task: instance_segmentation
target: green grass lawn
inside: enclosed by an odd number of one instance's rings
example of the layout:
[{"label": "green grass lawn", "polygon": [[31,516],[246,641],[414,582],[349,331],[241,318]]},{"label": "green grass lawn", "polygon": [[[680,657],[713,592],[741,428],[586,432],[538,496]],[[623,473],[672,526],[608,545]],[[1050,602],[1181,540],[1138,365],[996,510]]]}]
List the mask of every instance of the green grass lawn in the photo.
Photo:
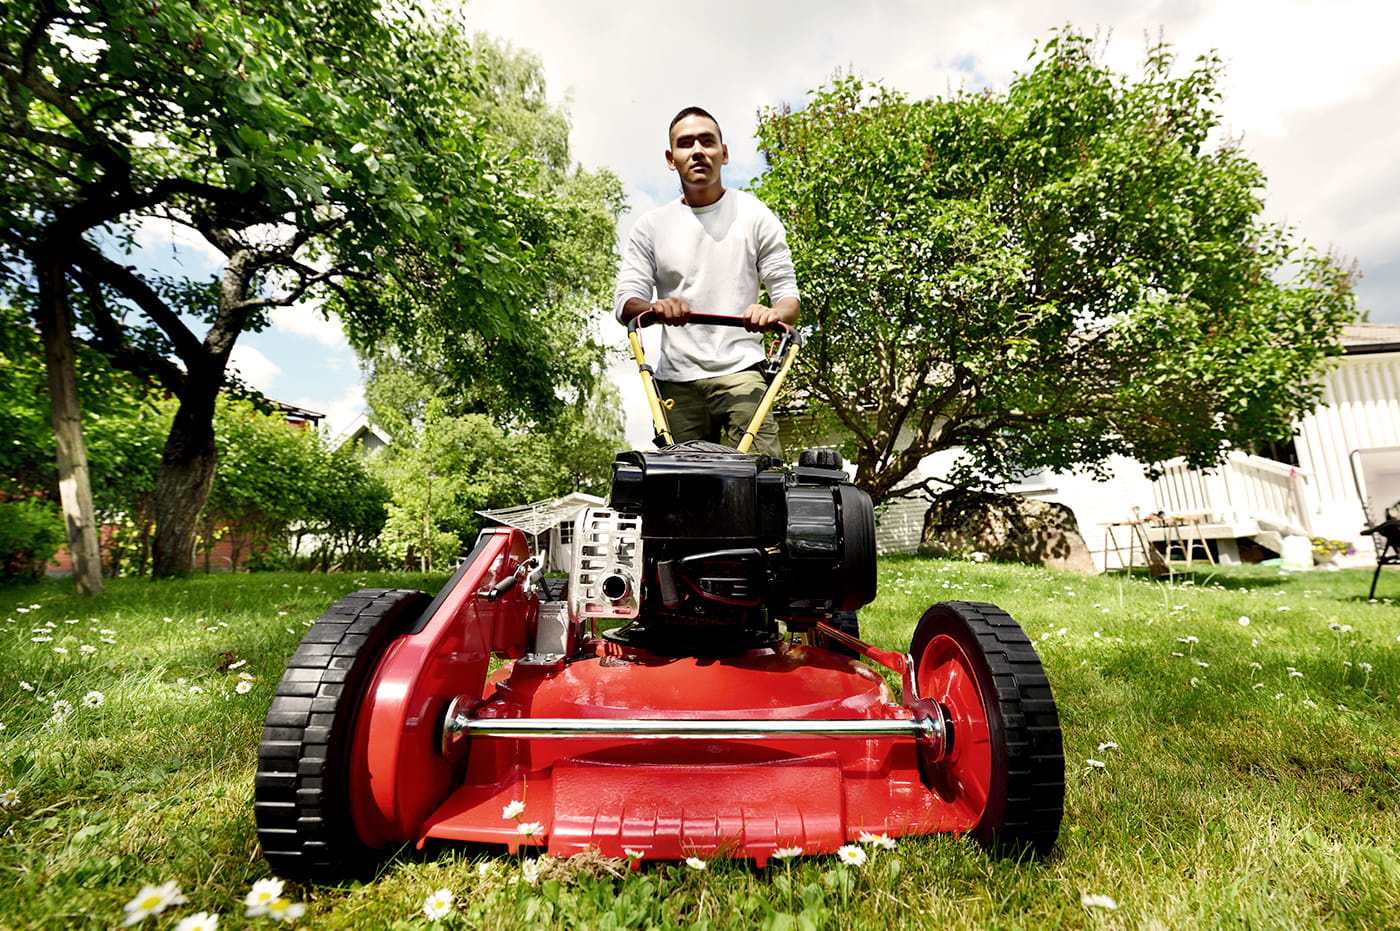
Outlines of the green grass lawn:
[{"label": "green grass lawn", "polygon": [[[1064,826],[1056,853],[1041,863],[997,860],[951,836],[903,839],[857,869],[830,857],[794,859],[758,872],[749,863],[647,864],[636,873],[601,859],[523,861],[478,848],[400,855],[370,883],[334,888],[287,885],[282,895],[305,909],[296,926],[335,929],[430,927],[421,907],[435,889],[455,895],[442,928],[1397,928],[1400,920],[1400,600],[1366,601],[1370,570],[1292,574],[1252,566],[1198,572],[1169,585],[1119,574],[1087,578],[1016,566],[891,557],[880,564],[880,597],[862,613],[863,634],[878,645],[905,650],[919,614],[935,600],[991,601],[1013,613],[1036,643],[1056,693],[1065,740],[1067,796]],[[63,582],[0,589],[0,928],[118,928],[143,886],[174,882],[186,898],[135,926],[168,929],[200,912],[218,913],[220,929],[274,927],[273,917],[244,917],[244,897],[271,873],[259,855],[251,809],[252,779],[263,717],[284,664],[306,627],[337,597],[365,586],[438,588],[443,577],[365,573],[340,576],[285,574],[204,576],[173,582],[114,580],[102,598],[80,601]],[[1400,594],[1400,572],[1381,576],[1380,594]],[[1084,903],[1084,896],[1109,896],[1117,908]]]}]

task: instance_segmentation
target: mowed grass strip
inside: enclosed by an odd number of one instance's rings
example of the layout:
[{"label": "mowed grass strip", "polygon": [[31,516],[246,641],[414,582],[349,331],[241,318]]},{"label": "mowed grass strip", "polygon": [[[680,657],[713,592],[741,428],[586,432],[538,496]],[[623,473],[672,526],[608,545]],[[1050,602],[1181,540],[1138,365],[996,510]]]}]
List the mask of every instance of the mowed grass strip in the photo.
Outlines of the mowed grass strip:
[{"label": "mowed grass strip", "polygon": [[[1368,601],[1369,570],[1284,574],[1262,567],[1200,568],[1167,584],[1118,574],[1087,578],[1025,567],[889,557],[880,563],[880,598],[860,614],[863,634],[878,645],[905,650],[922,610],[942,600],[992,601],[1016,616],[1036,645],[1054,686],[1064,734],[1067,776],[1066,820],[1055,855],[1039,863],[996,860],[955,837],[902,838],[893,851],[869,844],[863,866],[800,856],[755,872],[749,863],[648,864],[635,873],[607,860],[515,859],[492,849],[450,848],[400,854],[370,883],[341,887],[286,886],[283,896],[306,909],[297,926],[334,929],[430,926],[421,907],[435,889],[454,894],[443,928],[1389,928],[1400,914],[1400,617],[1395,600]],[[196,577],[171,583],[117,579],[101,599],[79,600],[62,581],[0,588],[0,876],[0,928],[111,928],[144,886],[175,882],[186,900],[140,920],[138,927],[171,928],[198,912],[219,913],[222,928],[273,927],[273,917],[244,917],[244,901],[255,882],[272,877],[258,853],[251,808],[252,779],[263,718],[286,659],[310,623],[335,600],[364,586],[438,589],[445,577],[378,573],[315,575],[269,573]],[[1379,594],[1400,594],[1400,573],[1386,573]]]}]

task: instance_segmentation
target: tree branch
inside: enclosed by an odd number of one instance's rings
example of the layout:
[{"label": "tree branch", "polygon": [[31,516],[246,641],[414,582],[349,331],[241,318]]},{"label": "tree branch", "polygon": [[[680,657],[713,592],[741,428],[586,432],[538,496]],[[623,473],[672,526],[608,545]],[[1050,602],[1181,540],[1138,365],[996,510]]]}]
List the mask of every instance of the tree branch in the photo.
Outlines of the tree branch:
[{"label": "tree branch", "polygon": [[92,313],[96,337],[91,344],[109,358],[116,367],[140,375],[153,375],[162,384],[178,396],[184,391],[185,372],[168,359],[155,353],[143,351],[132,345],[125,337],[124,329],[116,319],[97,279],[85,270],[75,269],[75,277],[88,299],[88,305]]},{"label": "tree branch", "polygon": [[79,240],[74,252],[75,265],[90,274],[98,281],[112,287],[132,301],[170,338],[177,354],[186,364],[187,369],[202,360],[203,353],[201,343],[178,316],[149,284],[129,269],[110,259],[85,241]]}]

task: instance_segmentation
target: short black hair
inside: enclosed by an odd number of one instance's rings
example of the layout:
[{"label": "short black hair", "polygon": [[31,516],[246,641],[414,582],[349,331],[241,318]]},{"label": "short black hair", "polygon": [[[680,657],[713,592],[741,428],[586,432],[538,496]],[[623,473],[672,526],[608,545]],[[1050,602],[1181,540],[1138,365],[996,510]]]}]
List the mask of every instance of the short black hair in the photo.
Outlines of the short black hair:
[{"label": "short black hair", "polygon": [[668,144],[670,140],[670,134],[676,124],[682,120],[690,116],[697,116],[708,119],[715,124],[718,132],[720,141],[723,142],[722,131],[718,122],[713,115],[701,107],[695,106],[690,106],[683,109],[674,116],[668,127]]}]

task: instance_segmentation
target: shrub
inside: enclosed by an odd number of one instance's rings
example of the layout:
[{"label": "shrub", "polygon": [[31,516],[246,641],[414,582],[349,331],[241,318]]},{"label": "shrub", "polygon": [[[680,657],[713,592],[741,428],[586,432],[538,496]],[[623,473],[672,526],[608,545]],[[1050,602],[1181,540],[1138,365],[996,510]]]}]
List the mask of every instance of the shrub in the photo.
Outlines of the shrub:
[{"label": "shrub", "polygon": [[35,578],[42,576],[48,563],[64,540],[64,531],[60,511],[56,503],[36,498],[0,501],[0,579]]}]

